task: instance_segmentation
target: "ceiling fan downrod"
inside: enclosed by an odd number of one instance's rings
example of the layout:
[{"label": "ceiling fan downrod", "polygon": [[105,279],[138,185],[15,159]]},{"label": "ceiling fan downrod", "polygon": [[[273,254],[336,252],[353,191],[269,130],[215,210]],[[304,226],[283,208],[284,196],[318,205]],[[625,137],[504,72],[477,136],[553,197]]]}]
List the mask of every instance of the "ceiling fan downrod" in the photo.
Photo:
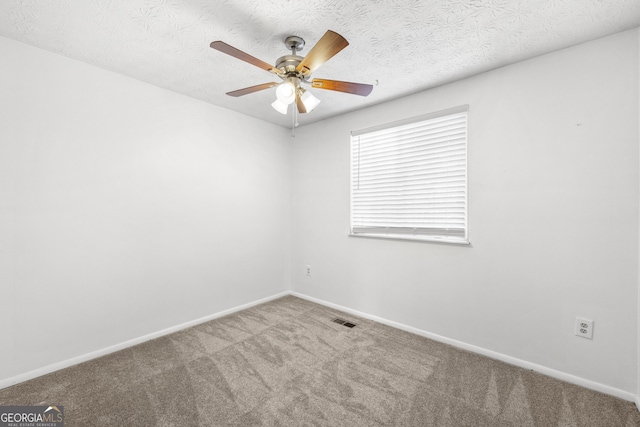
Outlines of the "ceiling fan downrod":
[{"label": "ceiling fan downrod", "polygon": [[294,77],[302,80],[303,76],[297,69],[298,65],[302,62],[304,58],[297,55],[297,52],[303,49],[305,42],[301,37],[295,36],[290,36],[285,39],[284,45],[292,52],[291,55],[286,55],[277,59],[275,67],[284,74],[279,76],[284,80],[287,78]]}]

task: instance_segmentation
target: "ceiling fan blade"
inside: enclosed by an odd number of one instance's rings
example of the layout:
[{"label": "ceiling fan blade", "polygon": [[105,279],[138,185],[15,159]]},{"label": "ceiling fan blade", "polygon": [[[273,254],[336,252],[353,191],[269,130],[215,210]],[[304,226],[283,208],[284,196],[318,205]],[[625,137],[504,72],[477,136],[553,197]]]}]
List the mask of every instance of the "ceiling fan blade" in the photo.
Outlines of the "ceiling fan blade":
[{"label": "ceiling fan blade", "polygon": [[306,75],[310,74],[343,49],[349,44],[346,39],[337,33],[330,30],[329,29],[309,52],[296,68],[297,71]]},{"label": "ceiling fan blade", "polygon": [[348,93],[363,96],[367,96],[371,93],[373,86],[369,84],[365,84],[349,82],[331,80],[323,79],[313,79],[312,83],[312,87],[317,88]]},{"label": "ceiling fan blade", "polygon": [[210,44],[210,47],[214,49],[229,55],[253,65],[270,72],[280,75],[281,71],[273,66],[244,52],[221,41],[215,41]]},{"label": "ceiling fan blade", "polygon": [[296,103],[298,111],[301,114],[303,114],[307,113],[306,107],[305,106],[301,99],[301,98],[299,94],[296,94]]},{"label": "ceiling fan blade", "polygon": [[230,96],[237,97],[245,95],[270,88],[278,85],[278,83],[270,82],[241,89],[226,93],[226,94]]}]

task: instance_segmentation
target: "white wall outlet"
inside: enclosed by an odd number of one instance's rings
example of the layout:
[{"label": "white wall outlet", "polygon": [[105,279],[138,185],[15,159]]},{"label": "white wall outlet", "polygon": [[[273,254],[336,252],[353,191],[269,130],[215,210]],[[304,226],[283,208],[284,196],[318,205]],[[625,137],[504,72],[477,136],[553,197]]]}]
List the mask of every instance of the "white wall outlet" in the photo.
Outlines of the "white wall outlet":
[{"label": "white wall outlet", "polygon": [[312,267],[310,265],[306,265],[306,276],[311,276],[312,274]]},{"label": "white wall outlet", "polygon": [[594,322],[595,321],[581,318],[576,318],[575,331],[575,335],[581,337],[589,339],[593,339],[593,332]]}]

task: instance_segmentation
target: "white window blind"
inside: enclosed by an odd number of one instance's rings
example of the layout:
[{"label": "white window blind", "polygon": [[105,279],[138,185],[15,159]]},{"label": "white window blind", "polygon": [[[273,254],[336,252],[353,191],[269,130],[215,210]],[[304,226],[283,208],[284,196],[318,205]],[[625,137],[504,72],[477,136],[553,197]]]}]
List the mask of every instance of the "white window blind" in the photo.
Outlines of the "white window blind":
[{"label": "white window blind", "polygon": [[467,243],[467,105],[453,109],[351,133],[351,234],[360,235]]}]

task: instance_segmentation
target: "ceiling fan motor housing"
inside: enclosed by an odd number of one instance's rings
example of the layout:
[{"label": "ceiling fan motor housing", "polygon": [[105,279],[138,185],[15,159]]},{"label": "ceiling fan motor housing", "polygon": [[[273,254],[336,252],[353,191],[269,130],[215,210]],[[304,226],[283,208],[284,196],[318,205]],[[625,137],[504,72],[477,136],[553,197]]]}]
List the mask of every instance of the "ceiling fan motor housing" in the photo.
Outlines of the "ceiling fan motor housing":
[{"label": "ceiling fan motor housing", "polygon": [[296,68],[298,65],[304,58],[300,56],[294,55],[286,55],[279,58],[276,63],[276,67],[285,73],[285,74],[296,73]]},{"label": "ceiling fan motor housing", "polygon": [[298,36],[290,36],[285,39],[284,44],[293,53],[290,55],[286,55],[279,58],[276,62],[276,68],[280,69],[285,74],[290,77],[301,77],[296,70],[297,67],[304,58],[295,54],[304,48],[305,40]]}]

